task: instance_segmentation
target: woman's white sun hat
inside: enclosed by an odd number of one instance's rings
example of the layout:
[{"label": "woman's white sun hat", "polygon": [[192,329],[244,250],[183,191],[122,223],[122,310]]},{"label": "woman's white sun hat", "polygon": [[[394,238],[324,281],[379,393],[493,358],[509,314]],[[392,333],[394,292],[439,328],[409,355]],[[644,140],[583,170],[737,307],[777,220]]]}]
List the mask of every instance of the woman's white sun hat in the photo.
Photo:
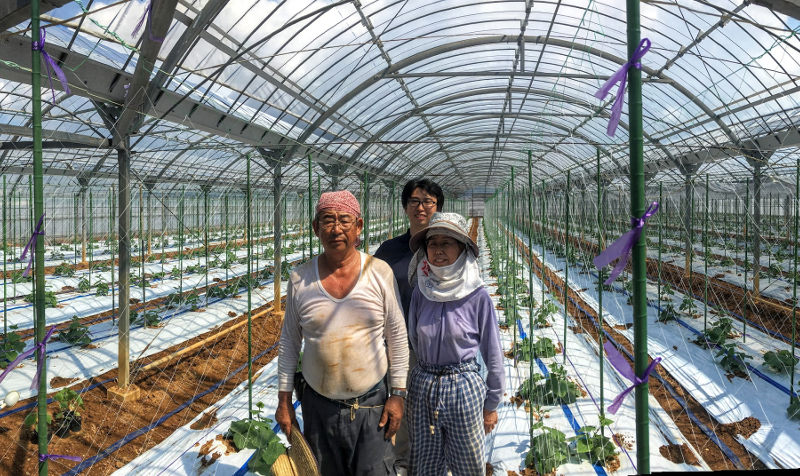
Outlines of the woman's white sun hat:
[{"label": "woman's white sun hat", "polygon": [[479,249],[476,243],[469,237],[466,221],[464,217],[457,213],[450,213],[436,212],[431,217],[428,227],[416,233],[410,240],[410,247],[414,254],[409,265],[408,272],[409,283],[413,288],[417,283],[417,270],[419,263],[427,257],[425,250],[423,247],[424,243],[428,236],[439,234],[451,237],[466,245],[476,259],[479,255]]}]

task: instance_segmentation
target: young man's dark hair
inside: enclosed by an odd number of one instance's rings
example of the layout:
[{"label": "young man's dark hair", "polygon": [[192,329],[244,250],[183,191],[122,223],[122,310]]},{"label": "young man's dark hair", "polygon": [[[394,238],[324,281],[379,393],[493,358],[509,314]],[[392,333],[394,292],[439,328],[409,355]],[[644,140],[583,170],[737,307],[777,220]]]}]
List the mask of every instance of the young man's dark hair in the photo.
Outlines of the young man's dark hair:
[{"label": "young man's dark hair", "polygon": [[401,196],[401,202],[404,209],[407,207],[409,199],[416,189],[420,189],[430,195],[436,197],[437,205],[437,211],[442,211],[445,199],[444,194],[440,186],[436,183],[428,179],[411,179],[404,187]]}]

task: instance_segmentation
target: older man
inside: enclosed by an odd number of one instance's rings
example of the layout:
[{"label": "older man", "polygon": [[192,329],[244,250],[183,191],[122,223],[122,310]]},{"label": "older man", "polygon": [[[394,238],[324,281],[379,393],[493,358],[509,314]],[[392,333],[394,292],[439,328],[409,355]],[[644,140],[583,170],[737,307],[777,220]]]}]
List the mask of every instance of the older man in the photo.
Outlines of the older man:
[{"label": "older man", "polygon": [[405,323],[398,296],[397,284],[387,263],[356,250],[356,241],[363,227],[359,203],[349,191],[324,193],[320,198],[312,225],[323,246],[324,252],[293,271],[288,286],[286,309],[279,349],[279,400],[276,419],[284,433],[289,434],[296,421],[291,399],[301,344],[305,339],[302,363],[303,388],[301,400],[305,436],[317,459],[322,476],[356,475],[361,476],[394,475],[394,454],[390,440],[402,421],[408,366],[408,341]]}]

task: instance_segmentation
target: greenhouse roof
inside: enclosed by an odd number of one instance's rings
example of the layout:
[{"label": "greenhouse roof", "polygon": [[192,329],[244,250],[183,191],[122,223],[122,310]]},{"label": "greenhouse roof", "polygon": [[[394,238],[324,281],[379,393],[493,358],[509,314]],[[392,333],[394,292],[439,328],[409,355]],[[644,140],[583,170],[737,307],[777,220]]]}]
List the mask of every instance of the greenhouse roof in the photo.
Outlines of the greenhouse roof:
[{"label": "greenhouse roof", "polygon": [[[306,185],[309,154],[324,181],[333,173],[345,176],[345,187],[366,173],[387,183],[425,175],[438,180],[451,195],[487,194],[508,181],[514,165],[527,184],[527,151],[531,150],[535,181],[563,182],[567,169],[577,183],[595,180],[598,153],[605,180],[626,180],[628,143],[627,106],[615,137],[605,134],[616,89],[601,102],[594,93],[627,59],[625,1],[342,0],[338,1],[284,0],[153,0],[152,23],[133,33],[149,3],[136,1],[46,0],[41,17],[48,33],[45,51],[62,65],[72,94],[67,95],[53,76],[54,94],[45,75],[42,85],[45,174],[49,186],[76,190],[83,184],[115,182],[117,174],[116,148],[125,134],[110,119],[128,109],[140,113],[128,126],[133,178],[168,190],[180,184],[241,186],[246,153],[252,156],[253,179],[261,186],[271,185],[274,161],[283,163],[284,185],[295,188]],[[645,165],[647,177],[670,182],[683,181],[685,172],[710,174],[715,181],[743,181],[757,163],[778,178],[794,168],[800,141],[800,46],[797,2],[652,0],[641,2],[641,35],[653,43],[642,61]],[[31,170],[31,33],[24,12],[1,9],[0,68],[0,170],[19,183]],[[162,44],[148,39],[159,28],[167,33]]]}]

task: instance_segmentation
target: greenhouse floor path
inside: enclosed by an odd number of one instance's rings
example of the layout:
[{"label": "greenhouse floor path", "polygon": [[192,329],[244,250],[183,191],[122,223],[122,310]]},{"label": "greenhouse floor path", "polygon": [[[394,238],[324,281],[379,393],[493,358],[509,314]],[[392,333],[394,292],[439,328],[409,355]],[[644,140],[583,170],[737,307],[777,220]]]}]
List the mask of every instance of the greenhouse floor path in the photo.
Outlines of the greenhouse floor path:
[{"label": "greenhouse floor path", "polygon": [[[247,379],[247,369],[234,374],[230,372],[247,361],[247,326],[242,326],[193,353],[155,369],[137,374],[132,382],[142,389],[143,397],[139,401],[121,406],[107,398],[107,387],[113,383],[98,386],[82,395],[86,408],[82,410],[83,430],[66,438],[52,437],[47,451],[52,454],[73,455],[88,459],[128,434],[152,423],[221,380],[226,380],[223,384],[168,419],[163,423],[116,450],[113,454],[91,467],[87,474],[104,476],[110,474],[157,444]],[[0,460],[0,475],[36,474],[38,464],[36,444],[31,442],[32,434],[22,422],[29,412],[21,412],[6,417],[1,422],[0,444],[5,450]],[[254,354],[273,346],[279,338],[281,319],[271,313],[254,322],[252,335]],[[136,364],[146,364],[201,340],[244,319],[240,317],[214,330],[144,359]],[[67,460],[50,460],[50,474],[61,474],[77,464]],[[116,378],[116,368],[90,380],[88,384]],[[277,354],[277,347],[257,360],[253,366],[262,366]],[[51,413],[57,412],[57,402],[48,406]],[[254,311],[254,313],[269,308],[271,304]]]}]

